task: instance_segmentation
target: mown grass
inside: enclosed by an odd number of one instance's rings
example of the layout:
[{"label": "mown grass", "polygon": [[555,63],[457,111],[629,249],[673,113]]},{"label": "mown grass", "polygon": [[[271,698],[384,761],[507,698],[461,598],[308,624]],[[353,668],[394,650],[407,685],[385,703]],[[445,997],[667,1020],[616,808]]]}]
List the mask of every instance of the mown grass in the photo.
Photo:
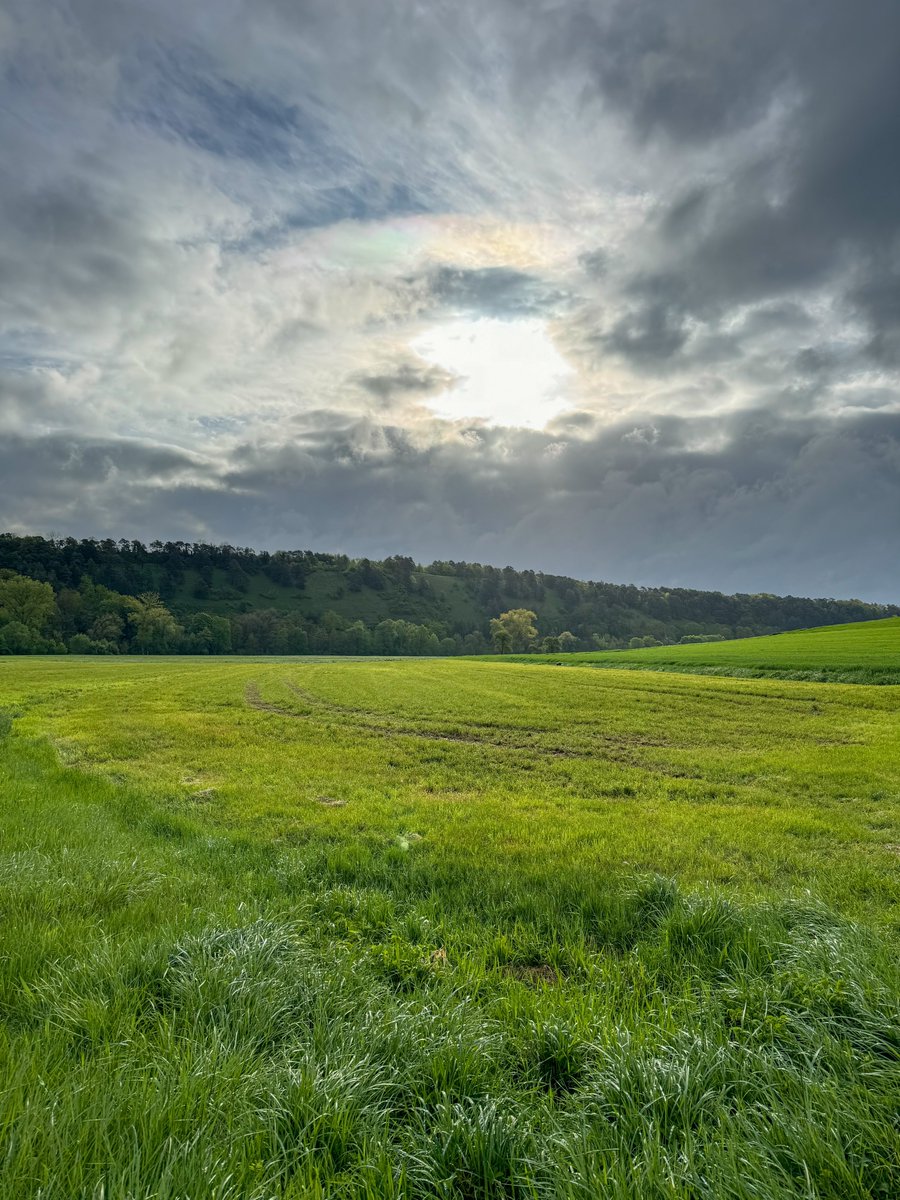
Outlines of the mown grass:
[{"label": "mown grass", "polygon": [[11,716],[0,744],[0,1015],[0,1194],[19,1197],[552,1197],[893,1197],[900,1189],[900,1030],[896,963],[900,776],[900,695],[894,689],[586,672],[449,661],[18,660],[0,664],[0,706]]},{"label": "mown grass", "polygon": [[756,678],[871,684],[900,684],[900,616],[886,619],[721,642],[645,648],[631,651],[589,652],[566,654],[512,655],[507,660],[526,663],[591,666]]}]

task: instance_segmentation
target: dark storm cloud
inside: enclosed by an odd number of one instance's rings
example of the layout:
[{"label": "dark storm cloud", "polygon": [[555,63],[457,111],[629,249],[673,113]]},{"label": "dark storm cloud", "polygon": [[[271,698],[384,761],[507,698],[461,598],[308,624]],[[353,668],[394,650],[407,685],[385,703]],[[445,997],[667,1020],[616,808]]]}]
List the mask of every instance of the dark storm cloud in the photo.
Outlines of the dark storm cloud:
[{"label": "dark storm cloud", "polygon": [[126,481],[133,479],[141,485],[149,480],[168,481],[185,474],[208,475],[211,469],[195,456],[172,447],[154,445],[140,440],[70,438],[54,435],[32,438],[19,435],[7,435],[3,440],[0,472],[13,491],[28,490],[29,481],[42,480],[56,492],[63,492],[72,486],[100,487],[115,479]]},{"label": "dark storm cloud", "polygon": [[563,14],[561,39],[565,53],[583,58],[606,96],[624,112],[645,137],[662,129],[671,136],[698,142],[727,133],[762,115],[773,93],[789,78],[790,24],[810,24],[822,6],[801,2],[788,8],[774,0],[762,0],[754,5],[724,4],[711,0],[653,0],[637,4],[624,1],[612,4],[577,3],[571,6],[568,21]]},{"label": "dark storm cloud", "polygon": [[851,297],[873,331],[868,347],[869,351],[878,362],[888,367],[900,368],[900,247],[892,270],[883,264],[875,265],[867,277],[851,292]]},{"label": "dark storm cloud", "polygon": [[[308,546],[324,535],[327,545],[379,555],[404,550],[426,560],[436,544],[453,556],[510,561],[563,572],[573,569],[573,549],[558,531],[591,527],[574,560],[582,576],[740,590],[849,595],[863,577],[868,597],[888,599],[895,594],[895,561],[900,548],[900,415],[865,413],[837,427],[819,418],[788,422],[762,410],[709,422],[669,418],[651,427],[619,426],[586,439],[561,440],[540,432],[471,428],[452,441],[417,446],[407,430],[360,421],[341,425],[325,413],[299,441],[274,445],[246,444],[235,451],[218,481],[180,455],[105,444],[68,448],[54,441],[12,447],[3,465],[14,472],[24,512],[46,514],[37,526],[75,533],[86,517],[97,532],[114,534],[124,520],[137,535],[231,536],[242,544]],[[77,511],[61,476],[70,475],[84,490]]]},{"label": "dark storm cloud", "polygon": [[620,318],[606,339],[605,344],[612,352],[622,354],[633,362],[641,365],[657,366],[671,357],[684,347],[689,335],[683,315],[676,309],[660,299],[633,313]]},{"label": "dark storm cloud", "polygon": [[[823,283],[831,277],[859,303],[874,332],[873,352],[892,354],[890,331],[897,313],[890,296],[897,279],[900,186],[900,8],[890,0],[867,0],[850,6],[838,0],[821,3],[724,5],[715,0],[669,0],[665,3],[618,4],[594,25],[597,34],[588,53],[598,86],[644,137],[665,136],[675,143],[720,145],[727,163],[725,136],[745,129],[780,109],[775,135],[761,141],[754,156],[738,170],[728,166],[718,178],[715,159],[705,166],[704,179],[692,183],[664,208],[658,231],[671,259],[667,273],[645,280],[648,313],[657,312],[655,294],[662,286],[678,293],[683,310],[698,314]],[[887,280],[870,281],[884,270],[885,255],[894,259]]]},{"label": "dark storm cloud", "polygon": [[49,435],[33,437],[7,433],[0,441],[0,479],[4,480],[0,502],[0,525],[8,529],[72,531],[88,523],[90,528],[110,528],[122,517],[133,519],[146,503],[155,510],[167,492],[192,480],[201,483],[214,475],[214,469],[197,457],[171,447],[154,445],[145,441],[118,439],[83,439],[76,436]]}]

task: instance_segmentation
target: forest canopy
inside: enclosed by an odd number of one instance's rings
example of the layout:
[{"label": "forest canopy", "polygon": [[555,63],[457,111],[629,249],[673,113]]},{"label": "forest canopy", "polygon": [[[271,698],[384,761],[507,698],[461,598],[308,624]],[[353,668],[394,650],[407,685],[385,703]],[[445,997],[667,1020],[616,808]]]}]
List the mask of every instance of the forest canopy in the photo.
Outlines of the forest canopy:
[{"label": "forest canopy", "polygon": [[57,539],[0,533],[0,653],[451,655],[511,649],[587,650],[740,637],[900,615],[900,607],[859,601],[719,593],[599,582],[465,562],[436,561],[424,566],[400,554],[380,561],[305,550],[271,552],[203,543]]}]

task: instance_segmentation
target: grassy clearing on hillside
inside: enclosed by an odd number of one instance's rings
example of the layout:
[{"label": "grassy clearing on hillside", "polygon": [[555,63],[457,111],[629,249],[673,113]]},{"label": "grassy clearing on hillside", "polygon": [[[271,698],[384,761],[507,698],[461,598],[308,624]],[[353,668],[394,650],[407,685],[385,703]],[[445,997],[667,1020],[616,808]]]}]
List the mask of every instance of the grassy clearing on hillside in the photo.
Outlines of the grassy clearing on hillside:
[{"label": "grassy clearing on hillside", "polygon": [[[229,615],[243,611],[246,607],[320,616],[330,610],[349,620],[362,620],[370,627],[385,619],[405,619],[418,622],[439,621],[452,625],[463,624],[475,630],[484,622],[484,613],[467,588],[464,580],[418,571],[417,578],[425,587],[424,591],[399,589],[391,585],[380,591],[365,586],[358,591],[348,588],[344,569],[319,566],[307,579],[303,588],[280,584],[258,573],[247,578],[244,591],[237,591],[229,582],[226,571],[218,569],[212,572],[211,591],[198,597],[196,589],[201,577],[196,570],[186,570],[182,581],[170,598],[170,603],[180,614],[203,611]],[[547,612],[557,612],[551,598]]]},{"label": "grassy clearing on hillside", "polygon": [[0,989],[1,1195],[38,1198],[437,1197],[892,1198],[900,1189],[900,1030],[896,960],[900,803],[900,693],[887,689],[553,670],[454,661],[14,660],[0,663],[0,707],[11,716],[0,744]]},{"label": "grassy clearing on hillside", "polygon": [[668,646],[626,651],[542,655],[510,655],[506,661],[559,665],[576,665],[757,678],[873,684],[900,684],[900,616],[882,620],[825,627],[776,635],[712,643]]}]

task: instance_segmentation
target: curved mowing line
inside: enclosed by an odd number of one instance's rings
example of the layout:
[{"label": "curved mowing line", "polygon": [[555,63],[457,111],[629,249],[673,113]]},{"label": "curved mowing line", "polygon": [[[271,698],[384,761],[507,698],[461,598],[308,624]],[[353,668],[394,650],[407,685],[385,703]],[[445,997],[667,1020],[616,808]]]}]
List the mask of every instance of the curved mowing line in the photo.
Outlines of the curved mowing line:
[{"label": "curved mowing line", "polygon": [[[372,710],[342,704],[316,696],[284,678],[281,682],[312,711],[302,712],[263,699],[255,680],[247,683],[245,693],[247,703],[252,708],[293,720],[330,720],[339,727],[373,737],[415,739],[483,747],[487,749],[525,754],[532,758],[563,758],[575,760],[605,762],[629,769],[669,778],[703,780],[706,776],[689,765],[671,761],[649,761],[640,757],[641,750],[654,749],[676,751],[685,747],[637,733],[632,735],[595,732],[596,746],[579,748],[571,746],[545,745],[537,740],[524,741],[480,736],[476,733],[430,729],[391,723]],[[854,739],[847,737],[839,739],[813,736],[804,740],[820,745],[857,744]],[[509,726],[490,726],[494,730],[503,730],[521,735],[522,729]],[[534,736],[552,731],[542,729],[533,731]]]},{"label": "curved mowing line", "polygon": [[[348,715],[372,718],[374,724],[384,723],[387,718],[384,712],[367,708],[342,704],[336,701],[324,698],[302,688],[288,678],[282,680],[285,687],[305,703],[314,708],[324,709],[339,715]],[[521,733],[523,727],[493,722],[468,721],[467,728],[479,731]],[[529,725],[526,730],[530,734],[553,734],[553,730],[544,726]],[[468,735],[456,735],[444,730],[444,736],[455,738],[464,738]],[[473,740],[480,740],[472,734]]]},{"label": "curved mowing line", "polygon": [[[444,732],[399,726],[380,722],[352,719],[356,714],[363,715],[367,710],[350,708],[323,701],[319,704],[315,698],[293,687],[292,691],[311,705],[342,719],[342,724],[373,736],[392,737],[403,737],[468,744],[503,750],[522,751],[559,757],[580,758],[590,758],[599,756],[565,747],[544,747],[534,743],[518,743],[486,738],[464,733]],[[311,715],[284,708],[263,699],[255,682],[250,681],[245,690],[246,701],[250,707],[284,717],[299,720],[309,720]]]},{"label": "curved mowing line", "polygon": [[[632,737],[597,733],[597,739],[604,744],[594,749],[581,749],[556,745],[546,746],[534,741],[526,743],[486,738],[464,733],[444,732],[354,719],[354,714],[366,711],[345,709],[326,701],[317,707],[315,697],[310,696],[308,701],[313,707],[338,719],[341,726],[369,735],[387,738],[408,738],[477,746],[495,750],[525,753],[533,757],[560,758],[587,761],[605,761],[618,766],[669,777],[702,780],[702,774],[675,764],[641,761],[634,753],[638,747],[664,748],[667,744],[636,735]],[[316,713],[304,713],[288,709],[263,699],[255,682],[249,682],[246,689],[247,702],[252,708],[295,720],[313,720]]]}]

